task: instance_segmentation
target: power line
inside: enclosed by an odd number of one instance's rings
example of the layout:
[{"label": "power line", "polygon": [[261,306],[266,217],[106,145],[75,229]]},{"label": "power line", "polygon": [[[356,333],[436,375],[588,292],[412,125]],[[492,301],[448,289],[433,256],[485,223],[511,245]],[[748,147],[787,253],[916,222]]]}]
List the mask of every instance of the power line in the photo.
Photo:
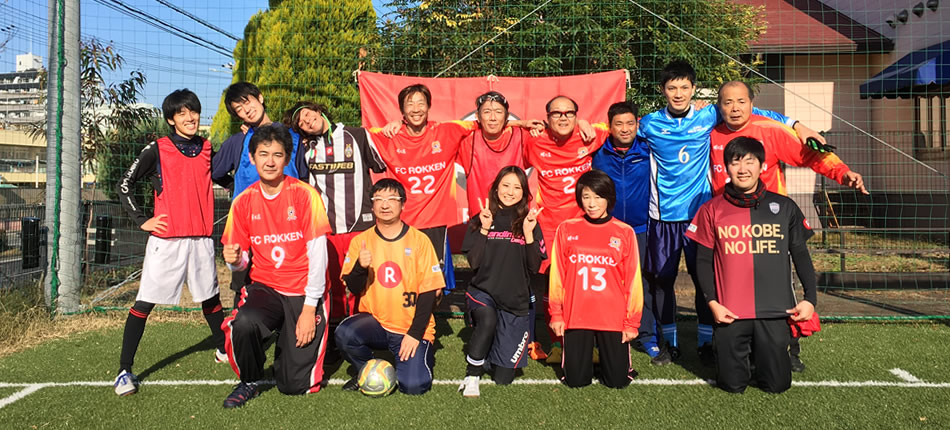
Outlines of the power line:
[{"label": "power line", "polygon": [[183,15],[203,25],[208,28],[213,30],[235,41],[239,41],[239,38],[228,32],[178,7],[165,0],[155,0],[159,3],[162,4]]},{"label": "power line", "polygon": [[126,4],[118,0],[94,0],[95,2],[161,30],[187,41],[212,51],[226,57],[232,57],[232,53],[227,48],[193,34],[142,11]]}]

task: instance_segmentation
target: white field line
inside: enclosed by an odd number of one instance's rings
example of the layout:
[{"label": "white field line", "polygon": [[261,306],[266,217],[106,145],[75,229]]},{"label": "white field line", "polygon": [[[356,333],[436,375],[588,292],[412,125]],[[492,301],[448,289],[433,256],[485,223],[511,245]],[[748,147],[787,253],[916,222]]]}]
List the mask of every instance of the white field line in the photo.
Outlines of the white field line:
[{"label": "white field line", "polygon": [[39,390],[45,386],[38,384],[31,384],[29,385],[25,385],[23,389],[7,397],[0,400],[0,409],[19,400]]},{"label": "white field line", "polygon": [[914,383],[920,383],[924,381],[922,381],[908,372],[902,369],[898,368],[893,368],[895,369],[890,369],[890,373],[907,382]]}]

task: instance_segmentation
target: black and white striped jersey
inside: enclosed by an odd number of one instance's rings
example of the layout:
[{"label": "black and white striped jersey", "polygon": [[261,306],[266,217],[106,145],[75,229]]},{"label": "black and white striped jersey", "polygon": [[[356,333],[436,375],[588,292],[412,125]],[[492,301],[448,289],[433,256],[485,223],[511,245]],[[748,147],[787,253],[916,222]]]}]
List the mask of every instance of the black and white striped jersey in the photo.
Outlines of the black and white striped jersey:
[{"label": "black and white striped jersey", "polygon": [[387,167],[379,154],[371,137],[363,128],[345,126],[338,122],[329,133],[315,137],[301,137],[306,149],[305,157],[309,170],[309,183],[319,190],[324,200],[328,217],[334,234],[363,231],[375,224],[369,192],[373,183],[369,172],[382,173]]}]

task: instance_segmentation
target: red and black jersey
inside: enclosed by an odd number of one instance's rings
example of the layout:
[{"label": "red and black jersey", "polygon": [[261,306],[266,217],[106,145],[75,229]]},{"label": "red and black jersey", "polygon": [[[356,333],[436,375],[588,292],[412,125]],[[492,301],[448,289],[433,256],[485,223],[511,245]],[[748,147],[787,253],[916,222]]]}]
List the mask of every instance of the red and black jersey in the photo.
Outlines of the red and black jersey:
[{"label": "red and black jersey", "polygon": [[685,235],[702,246],[713,249],[716,300],[737,315],[739,319],[774,318],[788,317],[786,310],[795,307],[796,301],[789,280],[791,276],[790,249],[802,246],[814,233],[800,209],[790,198],[767,191],[756,207],[745,208],[734,205],[720,195],[705,203],[698,211]]}]

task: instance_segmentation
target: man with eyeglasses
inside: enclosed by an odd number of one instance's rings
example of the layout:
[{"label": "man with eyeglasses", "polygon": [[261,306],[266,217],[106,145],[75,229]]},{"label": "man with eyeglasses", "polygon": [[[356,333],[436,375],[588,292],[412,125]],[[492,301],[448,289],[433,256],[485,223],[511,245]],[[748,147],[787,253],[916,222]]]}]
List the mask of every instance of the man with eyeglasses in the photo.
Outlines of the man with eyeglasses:
[{"label": "man with eyeglasses", "polygon": [[[344,320],[337,328],[335,334],[336,343],[346,360],[358,370],[373,357],[373,350],[388,349],[396,359],[395,365],[399,391],[408,394],[423,394],[431,388],[433,377],[435,325],[432,313],[435,305],[438,291],[445,286],[433,246],[423,233],[404,222],[401,217],[407,198],[406,190],[397,180],[386,178],[377,182],[371,190],[376,226],[359,234],[351,242],[345,259],[342,278],[348,290],[359,297],[359,313]],[[344,391],[356,391],[360,385],[355,377],[343,385]]]},{"label": "man with eyeglasses", "polygon": [[[537,170],[538,188],[535,202],[541,211],[538,217],[538,224],[541,228],[543,237],[554,237],[559,224],[568,219],[582,216],[583,212],[575,202],[575,184],[580,176],[591,169],[593,153],[597,151],[609,135],[609,131],[605,124],[596,124],[592,125],[594,136],[593,140],[585,140],[579,128],[577,119],[578,105],[574,100],[566,96],[560,95],[550,100],[545,107],[547,115],[546,128],[540,135],[526,139],[524,152],[526,165]],[[548,330],[552,341],[551,353],[547,357],[547,363],[561,363],[561,339]],[[541,273],[547,272],[548,264],[546,259],[542,264]],[[546,286],[546,280],[543,276],[540,282]]]}]

